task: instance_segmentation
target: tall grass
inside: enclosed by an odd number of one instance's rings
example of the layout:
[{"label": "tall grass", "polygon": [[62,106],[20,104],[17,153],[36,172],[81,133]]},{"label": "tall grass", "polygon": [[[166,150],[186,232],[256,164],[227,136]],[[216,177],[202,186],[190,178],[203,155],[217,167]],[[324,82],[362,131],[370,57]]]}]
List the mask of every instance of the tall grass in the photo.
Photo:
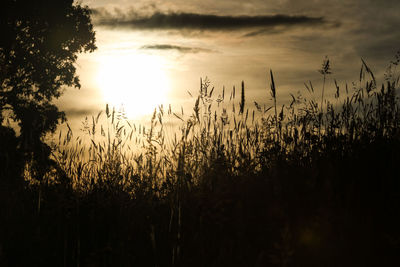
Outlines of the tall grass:
[{"label": "tall grass", "polygon": [[[322,70],[323,84],[319,93],[310,82],[306,87],[307,95],[292,95],[292,102],[278,107],[277,96],[279,89],[272,70],[269,75],[270,86],[264,94],[272,96],[272,103],[250,105],[242,81],[240,101],[236,104],[234,87],[229,100],[225,96],[225,88],[218,95],[207,79],[201,80],[198,96],[194,100],[193,110],[188,114],[160,106],[154,112],[148,126],[137,125],[128,121],[122,113],[110,108],[84,121],[81,134],[77,135],[69,128],[53,142],[53,157],[58,167],[38,184],[32,185],[25,195],[35,203],[42,203],[39,211],[30,204],[23,204],[32,209],[16,218],[24,217],[37,227],[35,231],[24,230],[26,238],[41,245],[27,258],[35,259],[38,266],[45,263],[36,255],[45,255],[52,264],[68,266],[135,266],[367,266],[390,264],[398,260],[400,231],[399,204],[400,186],[396,164],[400,158],[400,102],[398,96],[399,80],[395,73],[386,76],[385,82],[379,87],[371,70],[363,60],[359,80],[350,87],[340,86],[335,80],[329,92],[326,76],[330,73],[329,59],[325,59]],[[6,255],[14,255],[16,242],[7,247]],[[8,264],[23,263],[25,259],[13,259],[7,256]],[[172,135],[169,129],[171,123],[177,129]],[[321,95],[320,103],[315,95]]]},{"label": "tall grass", "polygon": [[[155,110],[147,127],[130,123],[121,113],[106,107],[106,111],[100,113],[83,123],[83,135],[75,137],[69,126],[65,135],[60,134],[54,146],[54,157],[76,187],[82,190],[90,190],[92,185],[98,183],[110,183],[129,188],[138,184],[136,180],[132,186],[132,177],[138,177],[150,185],[152,191],[159,190],[164,183],[176,180],[178,171],[190,176],[193,182],[200,183],[203,176],[216,161],[224,162],[224,169],[235,175],[258,171],[269,161],[273,161],[277,155],[286,156],[297,153],[305,158],[316,149],[322,153],[328,148],[326,142],[332,140],[350,143],[359,141],[372,142],[382,139],[398,137],[399,131],[399,107],[397,94],[398,80],[388,80],[378,89],[373,73],[363,60],[359,83],[353,83],[350,93],[347,83],[344,90],[334,81],[335,91],[334,96],[324,102],[322,94],[320,106],[316,101],[312,84],[306,86],[310,99],[299,94],[286,106],[277,107],[274,77],[271,70],[271,91],[273,114],[270,107],[261,107],[256,101],[253,109],[245,105],[245,88],[242,82],[241,99],[237,107],[234,102],[235,90],[231,94],[231,99],[225,104],[224,93],[212,99],[214,88],[210,88],[210,83],[207,79],[202,84],[191,115],[173,112],[170,106],[166,112],[162,105]],[[325,90],[325,75],[330,74],[329,60],[325,59],[322,72],[324,76],[322,92]],[[163,124],[166,121],[175,125],[177,130],[172,136]],[[331,143],[329,149],[344,149],[343,143]],[[98,121],[106,121],[105,125],[101,125]]]}]

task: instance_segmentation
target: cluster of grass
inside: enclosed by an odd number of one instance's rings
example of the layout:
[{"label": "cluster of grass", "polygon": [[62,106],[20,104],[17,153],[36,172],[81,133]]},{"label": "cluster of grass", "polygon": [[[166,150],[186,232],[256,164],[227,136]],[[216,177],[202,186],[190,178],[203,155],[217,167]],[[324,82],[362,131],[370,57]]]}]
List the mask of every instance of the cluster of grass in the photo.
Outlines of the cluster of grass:
[{"label": "cluster of grass", "polygon": [[[40,180],[31,179],[30,183],[1,199],[4,204],[1,216],[0,262],[8,266],[198,266],[388,266],[400,260],[400,183],[397,165],[400,160],[400,103],[397,93],[399,81],[394,72],[388,72],[383,85],[379,86],[370,68],[363,62],[358,83],[341,88],[335,80],[332,98],[325,81],[331,67],[327,58],[320,71],[323,78],[322,89],[317,91],[311,83],[306,84],[307,97],[293,94],[291,104],[277,106],[277,88],[272,71],[270,77],[271,106],[264,106],[254,102],[254,109],[246,102],[244,82],[241,86],[239,103],[235,102],[235,87],[228,98],[224,88],[218,97],[207,79],[201,82],[199,94],[189,115],[160,106],[154,113],[148,126],[138,126],[126,120],[122,114],[109,108],[83,123],[83,134],[75,136],[70,129],[53,143],[53,159],[58,166]],[[171,134],[170,124],[177,130]],[[392,70],[399,62],[392,62]],[[24,175],[29,178],[29,167]]]}]

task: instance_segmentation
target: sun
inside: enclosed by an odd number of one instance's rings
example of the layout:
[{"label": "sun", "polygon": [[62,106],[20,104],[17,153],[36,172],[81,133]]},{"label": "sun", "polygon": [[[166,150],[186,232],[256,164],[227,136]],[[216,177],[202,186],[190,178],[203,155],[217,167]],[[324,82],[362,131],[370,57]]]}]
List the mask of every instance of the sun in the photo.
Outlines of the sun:
[{"label": "sun", "polygon": [[115,54],[99,57],[99,69],[97,75],[97,82],[106,103],[118,108],[123,108],[129,118],[138,118],[145,115],[151,114],[158,105],[165,103],[169,87],[169,83],[164,64],[161,58],[153,55],[139,54],[128,54]]}]

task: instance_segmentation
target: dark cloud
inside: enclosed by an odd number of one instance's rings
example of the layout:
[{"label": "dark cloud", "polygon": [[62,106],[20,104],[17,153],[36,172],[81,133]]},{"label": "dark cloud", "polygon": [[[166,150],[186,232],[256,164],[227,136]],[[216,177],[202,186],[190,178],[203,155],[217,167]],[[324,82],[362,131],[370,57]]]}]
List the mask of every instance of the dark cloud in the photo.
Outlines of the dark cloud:
[{"label": "dark cloud", "polygon": [[252,37],[261,35],[270,34],[275,34],[280,33],[284,30],[283,29],[279,29],[275,27],[276,28],[265,28],[254,31],[252,31],[243,35],[243,37]]},{"label": "dark cloud", "polygon": [[[285,29],[285,25],[277,25],[279,26],[264,28],[255,30],[247,33],[242,36],[244,37],[251,37],[269,34],[267,35],[282,33]],[[319,25],[321,30],[326,30],[330,29],[339,28],[341,25],[341,23],[337,21],[332,21],[328,22],[323,20],[323,24]],[[304,24],[296,24],[291,26],[296,27],[300,26],[304,27]]]},{"label": "dark cloud", "polygon": [[68,118],[77,118],[75,117],[82,118],[82,119],[86,116],[92,115],[98,113],[99,110],[97,109],[91,109],[89,108],[85,109],[67,108],[68,109],[64,109],[64,111],[66,114]]},{"label": "dark cloud", "polygon": [[323,17],[296,16],[279,14],[277,15],[251,16],[223,16],[208,14],[186,13],[167,13],[157,12],[147,15],[141,15],[132,10],[127,13],[117,9],[112,14],[104,9],[94,9],[93,14],[95,19],[95,23],[98,25],[113,27],[125,27],[135,29],[149,29],[166,30],[170,29],[179,30],[183,29],[192,30],[236,30],[252,28],[259,28],[283,26],[287,27],[294,26],[299,26],[322,25],[326,23]]},{"label": "dark cloud", "polygon": [[153,45],[146,45],[141,47],[141,49],[152,50],[175,50],[182,53],[190,53],[209,52],[214,52],[213,50],[201,48],[193,47],[187,47],[174,45],[166,44],[157,44]]}]

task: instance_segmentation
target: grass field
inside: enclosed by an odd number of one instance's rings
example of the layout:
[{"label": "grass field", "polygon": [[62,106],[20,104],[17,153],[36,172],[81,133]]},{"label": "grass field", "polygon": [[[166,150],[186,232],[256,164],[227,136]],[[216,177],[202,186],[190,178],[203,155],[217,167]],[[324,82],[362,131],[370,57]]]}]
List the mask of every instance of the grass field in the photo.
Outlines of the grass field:
[{"label": "grass field", "polygon": [[0,204],[0,266],[396,266],[400,260],[400,117],[399,80],[395,69],[399,62],[392,62],[382,84],[378,84],[371,70],[364,61],[358,78],[352,85],[340,87],[336,81],[328,85],[330,66],[327,58],[320,71],[323,84],[320,89],[307,82],[304,94],[292,95],[292,101],[283,106],[276,105],[280,85],[275,84],[273,71],[269,72],[270,88],[265,98],[272,98],[266,105],[247,102],[245,83],[236,89],[216,92],[207,79],[203,80],[191,112],[174,112],[171,107],[158,107],[147,126],[138,126],[126,120],[122,114],[107,106],[105,111],[85,121],[80,134],[68,130],[56,137],[51,144],[53,167],[43,171],[38,164],[19,166],[20,158],[14,139],[4,130],[0,131],[8,149],[2,154]]}]

